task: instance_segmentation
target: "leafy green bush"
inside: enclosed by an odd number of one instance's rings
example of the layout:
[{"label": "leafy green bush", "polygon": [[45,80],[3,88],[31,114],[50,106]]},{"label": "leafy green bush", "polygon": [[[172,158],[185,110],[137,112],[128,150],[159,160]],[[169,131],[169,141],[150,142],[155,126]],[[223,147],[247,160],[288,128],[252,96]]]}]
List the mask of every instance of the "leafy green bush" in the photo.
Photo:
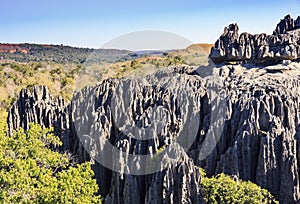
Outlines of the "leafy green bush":
[{"label": "leafy green bush", "polygon": [[202,190],[204,198],[207,203],[224,204],[230,203],[243,204],[264,204],[279,203],[268,191],[249,181],[245,182],[240,180],[234,181],[231,177],[224,174],[223,173],[211,178],[206,177],[205,173],[202,169],[201,172],[202,178],[201,182],[202,186]]},{"label": "leafy green bush", "polygon": [[0,131],[0,202],[3,203],[101,203],[101,197],[96,195],[98,188],[95,180],[89,163],[78,164],[73,167],[70,160],[67,155],[52,151],[49,147],[54,145],[61,145],[60,139],[52,134],[50,129],[43,129],[41,126],[32,124],[29,130],[25,131],[21,128],[14,132],[13,136],[6,136],[6,123],[4,122],[5,114],[1,114]]}]

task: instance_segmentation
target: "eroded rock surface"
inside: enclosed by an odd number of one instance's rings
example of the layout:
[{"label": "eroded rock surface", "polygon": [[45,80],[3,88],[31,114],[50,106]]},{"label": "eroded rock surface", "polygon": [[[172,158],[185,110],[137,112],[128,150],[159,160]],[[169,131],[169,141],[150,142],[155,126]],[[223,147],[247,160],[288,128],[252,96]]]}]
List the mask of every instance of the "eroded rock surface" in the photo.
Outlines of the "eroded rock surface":
[{"label": "eroded rock surface", "polygon": [[[183,67],[158,73],[145,79],[106,80],[98,86],[85,88],[75,94],[71,104],[67,107],[49,95],[47,88],[43,87],[35,87],[32,91],[26,90],[22,91],[19,99],[10,110],[8,120],[10,124],[10,130],[20,127],[27,129],[30,122],[36,122],[46,126],[53,126],[58,134],[63,138],[72,136],[72,142],[64,141],[71,151],[77,155],[80,161],[92,160],[94,164],[93,168],[101,188],[100,193],[106,197],[106,203],[203,203],[201,191],[199,169],[185,151],[192,145],[197,136],[199,125],[203,123],[203,118],[209,107],[207,102],[200,102],[207,99],[205,88],[205,83],[200,76],[188,74],[192,69],[188,67]],[[173,147],[171,151],[175,151],[176,158],[172,158],[167,154],[156,155],[159,149],[163,150],[165,146],[169,146],[177,143],[181,144]],[[130,162],[132,157],[127,155],[150,155],[147,160],[159,162],[150,163],[141,158],[134,162]],[[96,150],[101,150],[110,145],[108,150],[101,152]],[[143,169],[144,165],[151,171],[147,173]],[[60,131],[64,126],[68,127],[66,131]],[[165,160],[163,168],[160,160]],[[206,107],[202,107],[203,103]]]},{"label": "eroded rock surface", "polygon": [[[202,203],[200,177],[197,166],[205,168],[209,176],[222,172],[236,177],[254,182],[269,190],[283,203],[299,203],[299,163],[300,159],[299,138],[299,91],[300,63],[294,63],[263,67],[250,67],[239,65],[226,65],[216,68],[202,67],[197,70],[189,69],[178,69],[156,73],[164,80],[158,84],[154,76],[150,76],[146,83],[129,79],[123,80],[108,80],[97,86],[86,88],[75,94],[71,105],[67,107],[51,97],[44,87],[33,88],[33,94],[28,90],[22,91],[19,99],[11,109],[8,120],[11,130],[20,126],[26,127],[29,122],[36,122],[46,125],[53,125],[61,137],[78,138],[65,145],[83,161],[91,158],[84,147],[94,147],[95,143],[102,148],[111,143],[118,151],[98,155],[98,159],[115,160],[114,167],[124,167],[119,173],[113,172],[95,161],[94,169],[101,188],[101,194],[107,197],[107,203]],[[127,175],[129,164],[133,165],[136,170],[147,164],[143,160],[130,164],[128,154],[145,155],[153,155],[166,147],[177,143],[181,148],[174,148],[179,156],[163,168],[157,165],[158,172],[147,175]],[[147,140],[134,139],[129,132],[144,131],[142,127],[151,127],[150,136]],[[162,118],[167,119],[161,127],[152,127],[150,123],[155,123],[153,114],[160,113],[159,107],[164,109]],[[216,106],[222,102],[209,93],[210,90],[218,94],[222,92],[226,94],[226,106]],[[204,142],[211,145],[217,144],[205,158],[201,157]],[[178,82],[179,86],[174,90],[174,82]],[[97,158],[97,152],[93,151],[93,158]],[[120,122],[114,117],[124,117]],[[67,128],[62,133],[60,125]],[[131,130],[130,126],[139,128]],[[222,87],[215,84],[222,83]],[[182,133],[188,137],[181,137]],[[189,144],[191,148],[184,148]],[[189,87],[188,92],[183,92]],[[221,118],[212,115],[222,116]],[[125,112],[127,116],[121,114]]]},{"label": "eroded rock surface", "polygon": [[226,65],[219,68],[220,74],[225,77],[225,85],[229,88],[228,97],[229,107],[228,120],[225,124],[222,135],[214,152],[204,161],[197,163],[206,166],[207,172],[212,175],[222,172],[245,180],[249,180],[267,189],[283,203],[296,203],[300,201],[299,181],[300,165],[299,166],[300,158],[299,116],[300,72],[300,63],[292,63],[285,65],[280,65],[264,67],[253,67],[251,68],[239,65]]},{"label": "eroded rock surface", "polygon": [[273,31],[273,35],[287,34],[290,31],[292,31],[300,28],[300,16],[295,20],[289,15],[288,15],[278,23],[274,32]]},{"label": "eroded rock surface", "polygon": [[72,144],[74,139],[70,133],[70,124],[68,106],[61,97],[52,97],[47,87],[41,86],[35,86],[32,90],[28,89],[23,89],[19,94],[18,100],[13,104],[9,112],[8,122],[8,126],[10,133],[17,128],[22,127],[26,130],[29,128],[30,123],[37,123],[42,125],[46,127],[54,127],[55,131],[54,133],[60,136],[63,143],[63,150],[66,150],[70,148],[70,144]]},{"label": "eroded rock surface", "polygon": [[295,61],[300,59],[300,16],[294,21],[288,14],[277,26],[273,34],[274,35],[260,34],[255,34],[243,33],[239,35],[239,28],[237,24],[230,24],[229,27],[225,27],[224,32],[216,42],[211,51],[210,57],[214,63],[230,62],[241,63],[270,64],[275,64],[280,63],[284,60],[293,60]]},{"label": "eroded rock surface", "polygon": [[[46,126],[54,126],[56,132],[64,142],[63,150],[69,150],[77,155],[80,161],[92,161],[96,177],[101,187],[100,192],[106,199],[106,203],[202,203],[199,167],[203,167],[209,176],[223,172],[233,177],[251,181],[267,189],[283,203],[300,203],[300,191],[299,177],[300,169],[300,122],[299,118],[300,104],[300,63],[296,61],[299,57],[299,16],[296,21],[287,16],[278,25],[273,35],[259,34],[261,35],[238,34],[238,26],[234,24],[225,29],[224,33],[216,43],[210,55],[214,62],[245,62],[238,65],[210,65],[206,67],[178,67],[158,71],[144,78],[120,79],[111,79],[92,87],[87,87],[75,93],[71,104],[67,105],[61,99],[52,97],[46,87],[34,87],[32,91],[22,90],[19,97],[10,110],[8,120],[10,131],[19,127],[27,129],[30,122],[36,122]],[[270,66],[259,66],[253,64],[277,64]],[[283,60],[292,60],[296,62],[287,61],[279,63]]]}]

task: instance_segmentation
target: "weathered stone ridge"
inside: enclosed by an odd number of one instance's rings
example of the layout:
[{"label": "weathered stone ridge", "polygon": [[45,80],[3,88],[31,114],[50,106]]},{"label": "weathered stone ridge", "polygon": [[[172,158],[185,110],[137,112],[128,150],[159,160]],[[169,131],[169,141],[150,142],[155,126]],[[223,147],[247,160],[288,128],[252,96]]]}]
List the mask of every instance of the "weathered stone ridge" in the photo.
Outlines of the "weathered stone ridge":
[{"label": "weathered stone ridge", "polygon": [[220,72],[225,76],[229,76],[225,82],[230,87],[229,98],[229,118],[224,127],[221,138],[215,151],[207,158],[206,169],[211,174],[216,174],[222,172],[245,180],[249,180],[267,189],[283,203],[298,203],[300,199],[299,170],[300,155],[299,118],[300,112],[299,87],[300,83],[299,78],[299,63],[292,63],[288,65],[282,65],[270,66],[263,68],[248,68],[238,65],[220,67]]},{"label": "weathered stone ridge", "polygon": [[288,15],[278,23],[274,32],[273,31],[273,35],[287,34],[290,31],[292,31],[300,28],[300,16],[295,20],[289,15]]},{"label": "weathered stone ridge", "polygon": [[[68,150],[77,155],[80,161],[92,161],[95,175],[101,187],[100,192],[105,198],[106,203],[203,203],[200,181],[199,167],[204,168],[209,176],[223,172],[233,177],[252,181],[267,189],[283,203],[300,203],[300,80],[300,16],[294,21],[288,14],[277,26],[273,35],[262,34],[254,35],[246,33],[239,35],[237,23],[225,28],[224,33],[218,40],[212,50],[210,56],[214,63],[222,63],[218,67],[212,66],[195,68],[186,66],[160,70],[142,79],[109,79],[98,85],[85,88],[74,94],[72,102],[68,105],[60,98],[52,97],[46,87],[40,86],[29,89],[22,90],[17,101],[13,105],[9,112],[8,125],[10,132],[19,127],[28,128],[29,123],[34,122],[48,127],[53,126],[56,134],[60,136],[63,142],[63,150]],[[138,170],[147,164],[141,159],[129,166],[130,155],[153,155],[161,151],[161,149],[167,149],[160,165],[152,167],[157,171],[150,174],[127,174],[131,168]],[[109,145],[118,151],[98,152],[97,149],[104,149]],[[112,168],[108,167],[95,158],[113,163]],[[121,168],[118,174],[110,169]],[[132,137],[140,135],[150,138]],[[153,160],[157,159],[154,155]]]},{"label": "weathered stone ridge", "polygon": [[[181,117],[187,114],[181,114],[178,109],[178,99],[171,90],[169,86],[180,81],[195,90],[194,95],[190,96],[195,103],[200,105],[202,98],[206,97],[204,84],[199,76],[191,76],[187,74],[185,68],[175,68],[175,71],[159,72],[151,77],[148,85],[144,85],[137,81],[128,79],[120,80],[106,80],[100,85],[93,87],[86,87],[79,92],[75,93],[71,104],[67,105],[59,98],[52,97],[47,88],[42,86],[34,87],[32,91],[25,89],[21,91],[19,99],[14,104],[9,113],[8,122],[10,131],[19,127],[28,128],[28,123],[35,122],[47,127],[54,126],[56,134],[60,136],[64,143],[64,149],[69,150],[77,155],[80,161],[90,161],[90,157],[83,145],[89,142],[88,138],[82,142],[77,136],[93,135],[99,133],[95,139],[105,146],[109,142],[122,151],[140,155],[147,154],[154,154],[165,145],[172,145],[178,137]],[[93,167],[98,181],[101,187],[100,193],[107,198],[105,203],[203,203],[200,184],[201,179],[198,167],[194,165],[193,161],[181,147],[174,146],[173,150],[177,156],[175,160],[166,156],[165,160],[173,160],[165,169],[158,166],[158,173],[138,176],[122,174],[111,171],[95,161]],[[121,131],[121,124],[114,118],[115,114],[124,113],[130,115],[127,126],[131,124],[129,119],[138,118],[135,122],[138,126],[147,127],[151,122],[152,114],[156,114],[157,107],[166,109],[165,113],[167,118],[166,125],[161,131],[155,130],[149,140],[139,140],[131,138]],[[125,159],[121,153],[116,155],[108,154],[100,156],[118,161],[126,167]],[[153,84],[156,77],[167,80],[161,86]],[[176,94],[180,95],[184,87],[177,86],[178,90]],[[187,124],[192,121],[192,117],[185,117]],[[129,109],[123,109],[126,102],[130,104]],[[193,115],[192,108],[188,113]],[[128,97],[121,97],[126,93]],[[189,106],[188,102],[185,106]]]},{"label": "weathered stone ridge", "polygon": [[[152,174],[136,176],[117,173],[106,168],[96,162],[93,167],[98,181],[101,187],[100,191],[106,198],[106,203],[202,203],[199,168],[203,167],[210,176],[222,172],[238,178],[252,181],[269,190],[283,203],[296,203],[300,201],[299,184],[300,141],[299,132],[300,122],[299,118],[300,102],[299,98],[300,88],[300,66],[297,62],[284,65],[269,66],[263,68],[247,67],[240,65],[225,65],[211,70],[207,67],[203,67],[196,70],[189,68],[161,71],[147,78],[152,86],[140,84],[131,79],[117,80],[108,80],[94,87],[88,87],[75,94],[71,105],[67,106],[59,100],[51,97],[45,87],[36,87],[32,91],[26,90],[22,91],[19,98],[10,111],[8,120],[10,129],[25,127],[30,122],[36,122],[46,125],[54,126],[62,138],[71,138],[63,140],[67,148],[78,155],[81,161],[91,160],[83,146],[88,140],[80,142],[76,135],[80,132],[88,135],[98,131],[99,144],[105,145],[109,142],[124,152],[139,154],[153,154],[163,147],[173,145],[176,156],[167,168]],[[149,109],[158,106],[166,108],[165,116],[167,124],[160,134],[153,134],[151,140],[139,140],[126,136],[120,127],[124,125],[113,119],[116,113],[124,112],[124,104],[129,105],[130,109],[126,113],[136,119],[135,123],[145,127],[149,125]],[[189,127],[185,134],[190,133],[195,134],[193,144],[188,150],[176,146],[184,125],[181,121],[186,118],[192,118],[194,113],[200,116],[197,120],[185,120]],[[208,93],[209,89],[216,87],[214,78],[219,78],[227,98],[226,107],[214,107],[214,102]],[[190,103],[185,103],[179,108],[177,99],[187,95],[180,95],[182,89],[178,88],[177,92],[169,92],[166,85],[185,82],[184,89],[191,87],[188,97],[194,106],[191,112],[189,108]],[[216,138],[216,134],[220,134],[220,138],[212,152],[204,160],[198,159],[203,143],[207,137]],[[217,108],[217,114],[225,113],[224,117],[219,120],[212,120],[212,107]],[[164,77],[166,86],[159,86],[153,85],[157,76]],[[128,158],[122,154],[113,156],[125,167]],[[129,98],[121,100],[125,93]],[[112,157],[111,153],[103,156]],[[212,134],[207,134],[211,130]]]},{"label": "weathered stone ridge", "polygon": [[54,127],[55,134],[60,136],[63,143],[62,149],[66,150],[70,148],[70,144],[72,144],[74,139],[70,133],[70,125],[68,105],[61,97],[52,97],[46,86],[35,86],[32,90],[28,89],[23,89],[19,94],[18,100],[13,104],[9,112],[8,126],[10,133],[17,128],[22,127],[26,130],[29,128],[30,123],[37,123],[43,126],[48,127]]},{"label": "weathered stone ridge", "polygon": [[300,16],[294,21],[288,14],[277,26],[273,34],[274,35],[260,34],[255,34],[243,33],[239,35],[239,28],[237,24],[230,24],[229,27],[225,27],[224,32],[216,42],[210,53],[211,60],[215,63],[229,63],[227,62],[241,63],[268,64],[275,64],[280,63],[284,60],[291,60],[296,61],[300,59]]}]

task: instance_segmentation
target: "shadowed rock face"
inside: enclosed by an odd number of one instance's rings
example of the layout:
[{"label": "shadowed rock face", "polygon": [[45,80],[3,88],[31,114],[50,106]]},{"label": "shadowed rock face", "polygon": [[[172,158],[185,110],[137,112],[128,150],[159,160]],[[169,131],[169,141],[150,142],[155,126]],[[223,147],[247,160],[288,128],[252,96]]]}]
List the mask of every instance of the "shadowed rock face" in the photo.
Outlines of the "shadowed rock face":
[{"label": "shadowed rock face", "polygon": [[216,42],[211,51],[210,57],[214,63],[232,62],[239,63],[250,63],[267,65],[280,63],[284,60],[300,60],[300,16],[295,21],[288,15],[278,24],[273,34],[274,35],[260,34],[255,35],[247,33],[242,33],[240,36],[238,32],[239,29],[237,24],[232,24],[225,28],[224,32]]},{"label": "shadowed rock face", "polygon": [[273,31],[273,35],[287,34],[290,31],[292,31],[300,28],[300,16],[295,20],[289,15],[288,15],[278,23],[274,32]]},{"label": "shadowed rock face", "polygon": [[[173,160],[163,168],[157,165],[158,172],[146,175],[128,175],[111,171],[95,161],[93,167],[98,181],[101,187],[100,191],[106,198],[107,203],[199,203],[203,202],[201,194],[200,177],[197,165],[205,168],[209,176],[222,172],[246,180],[250,180],[269,190],[283,203],[294,203],[300,201],[299,186],[299,165],[300,157],[299,138],[300,122],[299,118],[300,68],[299,63],[294,62],[290,64],[256,68],[239,65],[226,65],[216,68],[201,67],[197,70],[183,68],[155,73],[165,79],[171,79],[165,83],[185,81],[186,86],[191,88],[189,101],[192,101],[194,112],[200,116],[192,121],[186,120],[190,131],[195,135],[190,148],[185,149],[181,145],[177,145],[180,134],[184,129],[184,124],[179,122],[189,115],[188,102],[178,107],[179,101],[176,97],[181,92],[170,92],[167,87],[137,85],[133,79],[119,80],[108,80],[94,87],[88,87],[75,94],[72,103],[67,106],[58,99],[52,98],[45,87],[35,87],[32,91],[26,90],[22,91],[18,100],[11,109],[8,118],[10,130],[21,126],[26,128],[29,122],[37,122],[46,126],[53,126],[64,142],[64,149],[69,149],[78,155],[81,161],[91,160],[84,148],[85,143],[91,144],[90,138],[80,142],[77,136],[84,131],[86,135],[92,135],[102,148],[109,142],[115,147],[129,153],[142,154],[154,154],[164,146],[171,146],[175,156],[164,155],[163,160]],[[125,135],[120,124],[112,118],[125,107],[120,98],[114,99],[115,94],[120,95],[120,87],[130,93],[128,115],[132,115],[140,125],[146,127],[149,119],[145,115],[153,105],[166,108],[166,124],[160,134],[152,134],[153,139],[143,140],[138,140]],[[214,114],[225,114],[219,119],[213,120],[211,109],[214,105],[214,99],[208,93],[212,84],[216,83],[215,77],[219,79],[218,83],[222,84],[222,89],[226,94],[226,106],[220,107]],[[200,159],[201,149],[207,137],[216,142],[216,146],[205,159]],[[126,168],[128,155],[111,153],[101,156],[116,160]],[[154,84],[155,74],[147,79]],[[219,133],[220,139],[216,139]]]},{"label": "shadowed rock face", "polygon": [[69,110],[67,105],[61,97],[56,98],[52,97],[47,87],[41,86],[35,86],[32,90],[24,89],[19,93],[19,97],[17,101],[12,106],[9,113],[8,123],[8,127],[11,134],[16,128],[22,127],[27,130],[29,127],[30,123],[37,123],[47,127],[54,127],[55,131],[54,133],[60,136],[63,143],[63,150],[69,149],[73,139],[70,134],[70,129]]}]

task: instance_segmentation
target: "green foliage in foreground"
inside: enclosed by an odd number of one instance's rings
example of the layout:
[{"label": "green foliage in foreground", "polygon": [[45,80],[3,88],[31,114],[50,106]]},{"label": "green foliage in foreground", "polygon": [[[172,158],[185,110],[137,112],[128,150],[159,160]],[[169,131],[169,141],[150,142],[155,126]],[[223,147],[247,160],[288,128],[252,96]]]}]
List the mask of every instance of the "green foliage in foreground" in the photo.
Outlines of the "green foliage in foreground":
[{"label": "green foliage in foreground", "polygon": [[239,181],[234,181],[231,177],[224,174],[223,173],[211,178],[205,177],[205,173],[202,169],[201,172],[202,178],[201,182],[202,186],[202,190],[204,198],[207,203],[220,204],[234,203],[239,204],[264,204],[279,203],[268,191],[251,182],[238,180]]},{"label": "green foliage in foreground", "polygon": [[101,197],[95,195],[98,189],[95,179],[93,179],[93,173],[89,163],[77,164],[76,166],[72,166],[71,162],[67,155],[52,151],[49,147],[55,145],[60,145],[61,143],[57,137],[50,133],[51,129],[44,129],[37,125],[31,125],[31,128],[26,132],[22,129],[17,130],[12,136],[7,137],[3,121],[1,119],[0,138],[0,203],[101,203]]}]

